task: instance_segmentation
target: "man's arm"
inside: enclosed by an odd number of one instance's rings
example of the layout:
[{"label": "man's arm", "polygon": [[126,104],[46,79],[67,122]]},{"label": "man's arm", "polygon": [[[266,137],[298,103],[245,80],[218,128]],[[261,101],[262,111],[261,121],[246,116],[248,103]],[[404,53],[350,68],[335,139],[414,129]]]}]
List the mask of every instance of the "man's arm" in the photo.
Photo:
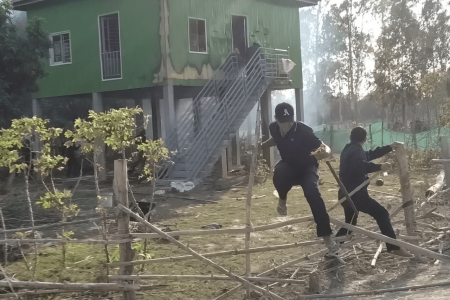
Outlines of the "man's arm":
[{"label": "man's arm", "polygon": [[399,146],[404,144],[400,142],[395,142],[390,145],[389,145],[382,147],[377,147],[376,149],[372,150],[366,151],[366,156],[368,161],[370,161],[379,158],[392,151],[396,149]]},{"label": "man's arm", "polygon": [[353,167],[358,170],[363,174],[371,173],[379,171],[388,171],[390,168],[390,164],[386,163],[381,164],[377,164],[370,162],[367,160],[366,151],[362,150],[361,151],[357,151],[352,155],[355,155]]},{"label": "man's arm", "polygon": [[276,146],[276,144],[273,138],[274,137],[270,137],[270,138],[261,144],[261,146],[263,149],[268,148],[275,146]]}]

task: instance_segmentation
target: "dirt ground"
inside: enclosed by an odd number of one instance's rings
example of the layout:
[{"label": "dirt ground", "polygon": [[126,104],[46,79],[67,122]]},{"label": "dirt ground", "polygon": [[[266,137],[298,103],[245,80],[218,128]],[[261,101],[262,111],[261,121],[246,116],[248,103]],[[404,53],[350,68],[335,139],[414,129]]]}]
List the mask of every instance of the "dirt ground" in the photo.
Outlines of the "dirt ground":
[{"label": "dirt ground", "polygon": [[[309,274],[313,271],[318,271],[321,287],[321,294],[339,294],[448,281],[450,266],[427,258],[401,259],[382,252],[374,268],[370,264],[377,247],[375,240],[345,250],[343,255],[346,265],[339,264],[336,260],[322,258],[301,262],[269,276],[273,277],[288,278],[299,268],[296,279],[305,280],[305,284],[272,287],[271,291],[286,299],[301,299],[300,295],[310,295],[308,288]],[[245,174],[237,174],[226,179],[206,181],[192,192],[174,194],[169,192],[156,198],[156,211],[151,221],[161,227],[176,230],[200,230],[202,226],[217,222],[224,228],[241,228],[245,226],[245,212],[247,189]],[[139,284],[156,286],[154,290],[138,292],[138,299],[185,300],[213,299],[235,286],[233,281],[180,281],[142,280]],[[300,188],[295,187],[288,195],[288,217],[277,217],[276,209],[277,199],[273,194],[274,190],[270,174],[268,181],[253,188],[252,225],[258,226],[310,215],[310,210]],[[67,267],[62,280],[74,282],[105,281],[103,246],[87,245],[75,245],[68,247]],[[251,248],[315,240],[315,227],[301,223],[267,231],[251,233]],[[161,263],[155,261],[143,267],[135,266],[135,274],[171,275],[221,275],[214,269],[194,259]],[[182,236],[178,240],[201,254],[227,250],[244,249],[244,236],[235,234],[220,235]],[[296,258],[325,249],[320,245],[251,254],[251,268],[254,275]],[[2,198],[0,204],[4,214],[7,228],[28,227],[30,222],[21,179],[15,182],[15,193]],[[450,289],[446,286],[380,294],[338,298],[345,299],[450,299]],[[392,212],[401,205],[398,174],[394,171],[384,178],[384,186],[370,185],[371,195]],[[36,280],[45,281],[57,280],[55,274],[60,257],[60,246],[47,245],[40,248]],[[74,196],[74,202],[81,208],[77,219],[95,217],[96,202],[92,177],[84,177]],[[421,199],[425,189],[434,183],[439,169],[412,170],[411,181],[416,201]],[[447,197],[438,197],[424,208],[424,212],[436,208],[435,212],[445,217],[419,220],[438,228],[449,227]],[[327,207],[336,203],[338,186],[323,162],[320,166],[322,183],[320,189]],[[152,239],[147,249],[152,259],[185,255],[184,251],[173,245]],[[215,262],[239,275],[243,275],[245,268],[245,255],[231,255],[211,258]],[[76,238],[100,238],[98,224],[89,223],[71,226],[65,230],[73,230]],[[30,280],[29,275],[21,258],[18,254],[14,262],[7,265],[7,274],[18,280]],[[60,295],[55,299],[121,299],[121,295],[116,293],[102,294],[85,293]],[[34,214],[37,225],[59,222],[59,214],[43,209],[35,205]],[[137,201],[147,201],[151,192],[150,185],[132,181],[131,186]],[[426,245],[429,250],[438,251],[441,242],[444,254],[450,254],[450,239],[444,229],[441,239]],[[439,236],[438,232],[419,224],[418,229],[424,234],[420,244]],[[32,196],[35,201],[45,191],[39,183],[33,183],[31,187]],[[377,224],[369,216],[362,214],[358,224],[363,227],[370,227]],[[61,179],[56,183],[61,187],[74,188],[76,181]],[[41,232],[42,238],[56,238],[56,230],[45,230]],[[340,206],[329,214],[343,221],[343,212]],[[241,290],[227,299],[243,299],[245,290]],[[112,180],[102,184],[102,190],[112,191]],[[394,225],[401,235],[407,235],[404,225]],[[111,256],[117,256],[117,246],[109,246]],[[115,232],[115,220],[110,223],[110,234]],[[402,212],[391,221],[403,220]],[[266,299],[255,294],[253,299]],[[110,274],[117,274],[118,269],[113,269]],[[331,163],[337,168],[338,159]],[[137,255],[136,259],[143,259]]]}]

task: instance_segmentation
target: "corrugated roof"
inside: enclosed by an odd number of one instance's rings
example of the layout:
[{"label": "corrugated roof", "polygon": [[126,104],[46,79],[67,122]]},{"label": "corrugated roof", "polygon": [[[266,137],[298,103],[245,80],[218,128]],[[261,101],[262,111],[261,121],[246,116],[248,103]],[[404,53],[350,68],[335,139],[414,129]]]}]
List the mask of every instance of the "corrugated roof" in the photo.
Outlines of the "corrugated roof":
[{"label": "corrugated roof", "polygon": [[[268,0],[273,3],[278,4],[282,3],[288,5],[292,5],[295,7],[301,7],[312,6],[317,5],[320,0]],[[25,6],[36,3],[45,1],[47,0],[13,0],[14,9],[19,10],[24,10]],[[268,1],[266,0],[258,0],[261,1]]]}]

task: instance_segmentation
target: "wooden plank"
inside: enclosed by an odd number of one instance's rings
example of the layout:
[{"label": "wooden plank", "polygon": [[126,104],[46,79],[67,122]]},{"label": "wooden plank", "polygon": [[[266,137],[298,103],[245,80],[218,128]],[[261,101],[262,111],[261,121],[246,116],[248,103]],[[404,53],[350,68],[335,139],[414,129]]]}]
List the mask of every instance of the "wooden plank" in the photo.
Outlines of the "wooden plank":
[{"label": "wooden plank", "polygon": [[[222,275],[135,275],[129,276],[115,275],[111,275],[107,277],[112,280],[131,280],[135,281],[142,280],[172,280],[179,281],[183,280],[220,281],[229,281],[234,280],[229,277]],[[307,282],[303,280],[298,280],[278,278],[256,277],[243,277],[247,280],[251,282],[276,282],[280,283],[303,284]]]}]

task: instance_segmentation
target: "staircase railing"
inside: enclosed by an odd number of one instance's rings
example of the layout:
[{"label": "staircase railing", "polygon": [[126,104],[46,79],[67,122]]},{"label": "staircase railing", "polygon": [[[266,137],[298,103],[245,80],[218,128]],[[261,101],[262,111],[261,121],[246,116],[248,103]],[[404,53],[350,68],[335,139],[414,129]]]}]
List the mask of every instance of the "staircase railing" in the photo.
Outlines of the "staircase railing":
[{"label": "staircase railing", "polygon": [[[240,68],[240,62],[237,54],[231,53],[225,62],[216,72],[214,76],[205,86],[177,123],[177,128],[173,130],[166,140],[166,146],[171,150],[177,150],[176,155],[171,159],[176,163],[185,162],[185,179],[193,179],[197,177],[219,144],[222,139],[226,138],[229,128],[252,94],[262,81],[266,83],[265,90],[272,79],[281,77],[278,66],[280,57],[289,57],[288,53],[276,53],[283,50],[277,50],[261,48],[250,59],[245,66]],[[169,175],[175,169],[175,165],[167,164],[163,173]],[[256,97],[265,92],[262,90]]]}]

